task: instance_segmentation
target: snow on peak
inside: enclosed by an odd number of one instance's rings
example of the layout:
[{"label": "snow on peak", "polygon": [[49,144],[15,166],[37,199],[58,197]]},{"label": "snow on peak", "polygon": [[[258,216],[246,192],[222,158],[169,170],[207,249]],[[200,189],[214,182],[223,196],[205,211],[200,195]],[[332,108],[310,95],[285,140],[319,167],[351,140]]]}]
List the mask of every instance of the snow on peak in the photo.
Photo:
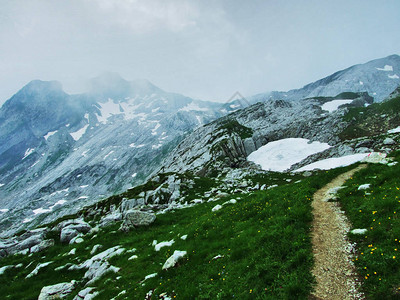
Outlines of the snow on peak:
[{"label": "snow on peak", "polygon": [[330,113],[338,109],[338,107],[342,105],[351,103],[354,100],[346,99],[337,99],[339,100],[335,100],[324,103],[321,107],[323,111],[324,110],[329,111],[329,113]]},{"label": "snow on peak", "polygon": [[44,137],[46,141],[47,141],[49,137],[57,133],[57,129],[56,131],[51,131],[47,133]]},{"label": "snow on peak", "polygon": [[70,133],[70,134],[75,141],[78,141],[85,133],[89,125],[90,124],[87,124],[80,129],[74,132]]},{"label": "snow on peak", "polygon": [[253,152],[248,156],[248,160],[260,165],[264,171],[266,170],[282,172],[288,169],[293,165],[301,161],[311,155],[325,150],[331,147],[326,143],[314,142],[310,143],[308,139],[298,138],[288,138],[268,143],[257,150]]},{"label": "snow on peak", "polygon": [[384,71],[393,71],[393,67],[389,65],[385,65],[384,68],[376,68],[377,70]]}]

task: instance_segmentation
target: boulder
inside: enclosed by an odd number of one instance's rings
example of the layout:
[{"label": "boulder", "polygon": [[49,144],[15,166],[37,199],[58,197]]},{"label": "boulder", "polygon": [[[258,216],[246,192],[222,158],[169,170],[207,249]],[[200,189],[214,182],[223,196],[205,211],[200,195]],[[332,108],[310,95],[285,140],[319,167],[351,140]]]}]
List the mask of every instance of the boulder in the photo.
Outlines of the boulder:
[{"label": "boulder", "polygon": [[128,231],[135,227],[140,226],[145,226],[149,225],[154,222],[156,218],[155,214],[147,212],[145,212],[137,210],[129,210],[124,214],[123,218],[123,222],[120,228],[120,230],[124,231]]},{"label": "boulder", "polygon": [[162,268],[163,270],[168,269],[175,266],[177,264],[178,260],[184,257],[187,253],[188,252],[184,251],[175,250],[172,256],[170,256],[164,264]]},{"label": "boulder", "polygon": [[116,267],[111,265],[106,261],[94,261],[90,266],[87,272],[85,273],[84,278],[89,280],[86,285],[89,285],[93,283],[105,274],[109,272],[113,272],[115,273],[119,271],[120,269]]},{"label": "boulder", "polygon": [[77,236],[81,233],[84,234],[90,231],[91,230],[91,226],[89,224],[82,220],[66,220],[68,221],[61,222],[58,226],[58,227],[63,223],[64,226],[62,227],[60,235],[60,241],[64,243],[69,243],[73,238]]},{"label": "boulder", "polygon": [[61,299],[65,298],[74,290],[74,286],[75,282],[73,281],[71,282],[66,282],[48,286],[43,287],[38,298],[38,300],[44,300]]},{"label": "boulder", "polygon": [[23,250],[28,249],[36,245],[38,245],[42,242],[44,238],[42,234],[37,234],[39,235],[33,235],[22,241],[18,244],[18,248],[19,250]]},{"label": "boulder", "polygon": [[387,137],[389,138],[385,138],[385,140],[383,142],[384,145],[393,145],[397,143],[393,140],[394,139]]},{"label": "boulder", "polygon": [[79,232],[73,228],[68,227],[61,229],[60,240],[63,243],[68,243],[75,237],[79,235]]},{"label": "boulder", "polygon": [[114,213],[108,214],[101,219],[100,222],[99,227],[105,227],[110,226],[116,223],[117,222],[122,220],[122,214],[118,212],[112,212]]}]

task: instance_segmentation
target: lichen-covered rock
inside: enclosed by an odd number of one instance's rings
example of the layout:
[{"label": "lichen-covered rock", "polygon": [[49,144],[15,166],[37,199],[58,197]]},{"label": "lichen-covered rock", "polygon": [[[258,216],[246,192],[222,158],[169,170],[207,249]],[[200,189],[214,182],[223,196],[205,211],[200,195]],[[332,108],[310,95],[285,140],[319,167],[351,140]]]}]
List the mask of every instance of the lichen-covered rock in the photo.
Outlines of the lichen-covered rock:
[{"label": "lichen-covered rock", "polygon": [[71,282],[66,282],[48,286],[43,287],[38,298],[38,300],[48,300],[61,299],[65,298],[74,290],[74,286],[75,282],[73,281]]},{"label": "lichen-covered rock", "polygon": [[138,226],[145,226],[149,225],[154,222],[156,218],[155,214],[147,212],[145,212],[137,210],[129,210],[124,214],[123,219],[123,223],[120,228],[120,230],[124,231],[128,231]]}]

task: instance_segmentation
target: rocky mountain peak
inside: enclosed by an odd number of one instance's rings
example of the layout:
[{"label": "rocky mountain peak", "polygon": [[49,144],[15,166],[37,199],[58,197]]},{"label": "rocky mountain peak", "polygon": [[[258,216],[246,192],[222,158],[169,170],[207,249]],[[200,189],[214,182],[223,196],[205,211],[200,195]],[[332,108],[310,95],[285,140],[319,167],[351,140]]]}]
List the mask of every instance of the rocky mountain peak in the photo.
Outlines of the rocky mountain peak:
[{"label": "rocky mountain peak", "polygon": [[147,80],[143,79],[136,80],[132,81],[128,81],[122,78],[118,73],[112,72],[106,72],[97,77],[91,79],[89,85],[90,85],[89,92],[93,96],[102,100],[106,100],[109,98],[117,100],[123,100],[128,97],[143,96],[163,93],[163,91],[157,87]]}]

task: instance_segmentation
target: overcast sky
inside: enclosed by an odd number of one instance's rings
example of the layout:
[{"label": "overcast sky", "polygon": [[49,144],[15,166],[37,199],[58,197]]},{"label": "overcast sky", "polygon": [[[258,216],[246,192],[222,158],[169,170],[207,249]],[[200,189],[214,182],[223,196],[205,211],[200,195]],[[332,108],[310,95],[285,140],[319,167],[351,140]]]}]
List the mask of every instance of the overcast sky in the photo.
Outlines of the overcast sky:
[{"label": "overcast sky", "polygon": [[88,79],[107,71],[117,72],[127,80],[145,78],[166,91],[177,92],[199,99],[224,101],[237,91],[246,96],[273,90],[287,90],[300,87],[352,65],[378,58],[400,53],[400,0],[343,0],[327,1],[272,0],[254,1],[230,0],[202,1],[164,0],[0,0],[0,105],[32,79],[59,80],[68,93],[82,92]]}]

